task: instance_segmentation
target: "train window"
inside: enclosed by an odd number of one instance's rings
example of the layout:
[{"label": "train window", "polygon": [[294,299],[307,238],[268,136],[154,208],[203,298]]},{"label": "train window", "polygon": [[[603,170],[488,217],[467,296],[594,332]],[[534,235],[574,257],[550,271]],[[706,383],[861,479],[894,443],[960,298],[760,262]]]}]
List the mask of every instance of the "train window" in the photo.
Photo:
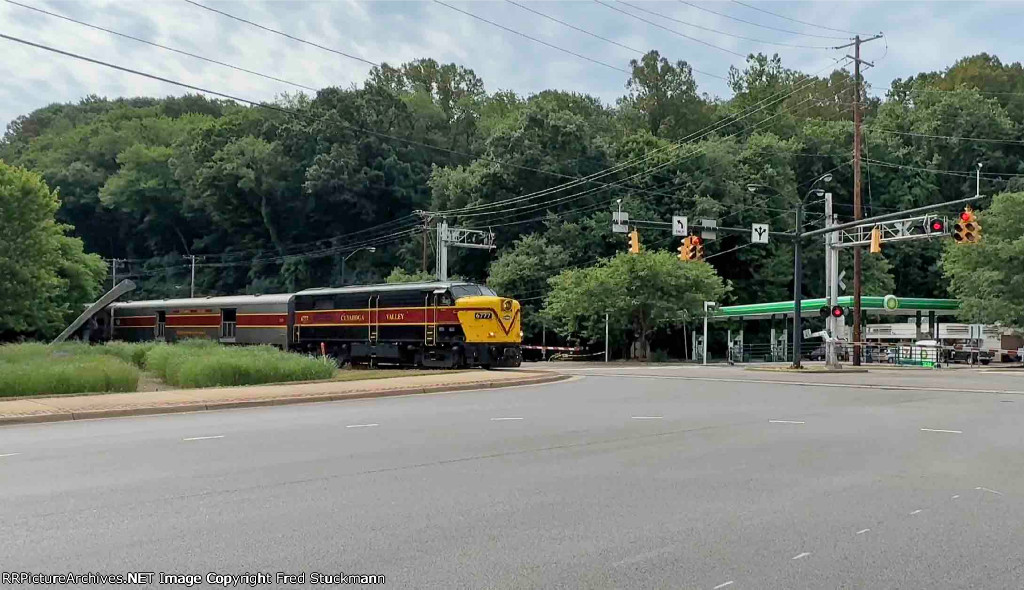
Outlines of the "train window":
[{"label": "train window", "polygon": [[222,322],[235,322],[237,317],[237,309],[222,309]]},{"label": "train window", "polygon": [[471,296],[488,295],[492,296],[496,294],[490,289],[479,285],[470,284],[468,285],[454,285],[450,288],[453,295],[456,299]]},{"label": "train window", "polygon": [[422,307],[426,298],[427,293],[419,290],[404,290],[402,291],[387,291],[380,293],[379,307]]}]

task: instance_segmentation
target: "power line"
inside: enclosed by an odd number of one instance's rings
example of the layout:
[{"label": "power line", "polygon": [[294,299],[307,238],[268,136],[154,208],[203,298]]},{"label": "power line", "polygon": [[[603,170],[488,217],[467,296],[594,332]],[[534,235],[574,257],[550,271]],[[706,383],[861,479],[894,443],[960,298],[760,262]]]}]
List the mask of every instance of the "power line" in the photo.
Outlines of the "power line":
[{"label": "power line", "polygon": [[216,13],[278,35],[333,53],[374,66],[380,66],[377,63],[342,51],[324,46],[289,34],[254,22],[199,3],[192,0],[183,0],[186,2],[202,9]]},{"label": "power line", "polygon": [[471,17],[506,31],[551,48],[587,61],[624,73],[631,74],[630,71],[620,68],[599,60],[591,58],[567,49],[552,44],[537,38],[505,26],[448,4],[439,0],[432,0],[437,4]]},{"label": "power line", "polygon": [[770,30],[791,34],[824,39],[847,40],[847,37],[828,36],[824,35],[818,35],[783,29],[746,20],[731,16],[727,14],[718,12],[705,8],[693,3],[682,0],[676,0],[681,3],[703,11],[736,21]]},{"label": "power line", "polygon": [[745,59],[746,55],[731,50],[677,31],[635,15],[615,7],[600,0],[592,0],[595,2],[610,9],[664,30],[676,35],[704,45],[739,57]]},{"label": "power line", "polygon": [[870,126],[864,126],[870,131],[896,135],[936,139],[972,141],[1009,144],[1024,145],[1024,140],[985,138],[958,136],[951,136],[897,131]]},{"label": "power line", "polygon": [[[885,167],[905,169],[931,173],[975,179],[977,171],[964,171],[942,170],[927,168],[881,161],[880,160],[864,159],[869,163]],[[987,173],[983,172],[979,175],[984,179],[993,181],[1002,179],[1002,177],[1024,177],[1024,174],[1012,173]]]},{"label": "power line", "polygon": [[880,86],[871,90],[883,90],[891,92],[906,92],[912,94],[916,92],[931,93],[945,93],[971,91],[984,95],[1007,96],[1024,96],[1024,92],[990,91],[981,90],[975,87],[964,87],[948,89],[914,87],[905,89],[896,89],[890,86]]},{"label": "power line", "polygon": [[[625,49],[632,51],[641,55],[645,55],[644,51],[631,47],[575,26],[571,24],[518,3],[510,0],[505,1],[530,12],[577,31],[612,44]],[[727,81],[726,77],[699,70],[691,67],[695,72],[708,76]]]},{"label": "power line", "polygon": [[275,81],[291,85],[300,88],[316,92],[317,88],[297,83],[209,58],[182,50],[156,43],[137,37],[81,21],[56,13],[48,11],[11,0],[5,0],[7,3],[40,13],[84,26],[165,50],[225,67]]},{"label": "power line", "polygon": [[796,48],[813,49],[834,49],[830,46],[816,46],[784,43],[753,38],[734,34],[680,20],[660,13],[645,9],[625,1],[626,0],[618,0],[619,3],[640,11],[685,25],[693,27],[717,34],[762,44]]},{"label": "power line", "polygon": [[735,3],[741,6],[779,18],[793,22],[822,29],[854,35],[859,34],[855,32],[828,27],[820,24],[803,21],[765,10],[738,0],[731,0]]}]

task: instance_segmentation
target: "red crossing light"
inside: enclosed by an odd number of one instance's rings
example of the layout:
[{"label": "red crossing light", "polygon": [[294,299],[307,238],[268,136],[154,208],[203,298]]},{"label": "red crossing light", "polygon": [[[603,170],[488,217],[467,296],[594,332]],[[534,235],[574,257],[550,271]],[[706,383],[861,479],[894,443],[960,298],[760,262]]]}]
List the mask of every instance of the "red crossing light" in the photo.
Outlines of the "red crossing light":
[{"label": "red crossing light", "polygon": [[831,308],[831,315],[836,318],[843,317],[844,315],[844,311],[842,307],[837,305]]},{"label": "red crossing light", "polygon": [[940,220],[936,219],[931,222],[931,230],[934,232],[940,232],[944,230],[944,223]]}]

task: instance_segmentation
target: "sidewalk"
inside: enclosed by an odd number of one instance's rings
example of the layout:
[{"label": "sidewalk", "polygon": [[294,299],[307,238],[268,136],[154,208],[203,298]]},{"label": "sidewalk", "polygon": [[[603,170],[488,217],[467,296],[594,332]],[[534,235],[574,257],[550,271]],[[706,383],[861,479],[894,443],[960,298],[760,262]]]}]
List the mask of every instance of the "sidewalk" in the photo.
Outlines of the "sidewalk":
[{"label": "sidewalk", "polygon": [[468,371],[464,372],[340,382],[327,381],[307,383],[105,394],[45,397],[0,401],[0,424],[34,423],[123,416],[155,414],[315,402],[516,386],[565,380],[568,376],[538,371]]}]

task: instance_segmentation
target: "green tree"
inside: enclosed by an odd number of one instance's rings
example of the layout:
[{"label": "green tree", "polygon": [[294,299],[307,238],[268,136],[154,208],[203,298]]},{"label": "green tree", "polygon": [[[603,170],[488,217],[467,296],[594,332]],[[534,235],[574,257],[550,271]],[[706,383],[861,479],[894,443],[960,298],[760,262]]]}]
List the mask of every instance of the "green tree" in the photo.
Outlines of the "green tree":
[{"label": "green tree", "polygon": [[606,313],[611,324],[627,329],[638,343],[639,357],[647,357],[648,339],[657,328],[679,325],[702,313],[703,301],[718,301],[727,292],[724,283],[711,266],[702,262],[681,263],[674,254],[667,252],[643,252],[639,254],[623,253],[587,268],[564,271],[551,279],[552,290],[545,301],[544,318],[563,335],[577,335],[587,340],[596,341],[603,338]]},{"label": "green tree", "polygon": [[431,273],[417,271],[410,273],[399,267],[395,267],[384,281],[389,284],[404,283],[427,282],[435,280],[435,276]]},{"label": "green tree", "polygon": [[976,244],[948,244],[943,257],[943,268],[950,281],[950,290],[962,303],[960,317],[972,322],[989,323],[1000,322],[1009,326],[1024,328],[1024,275],[1021,271],[1024,258],[1024,192],[997,194],[988,210],[979,213],[978,220],[982,230],[982,240]]},{"label": "green tree", "polygon": [[64,233],[72,228],[56,223],[55,216],[59,203],[56,192],[50,190],[38,175],[23,168],[9,166],[0,160],[0,340],[8,340],[17,336],[47,337],[53,335],[82,310],[83,305],[96,299],[107,267],[98,256],[83,254],[81,241]]},{"label": "green tree", "polygon": [[521,303],[525,338],[532,338],[542,327],[542,319],[537,312],[540,301],[550,288],[547,280],[570,264],[569,256],[562,247],[549,243],[542,235],[530,234],[516,241],[512,249],[508,250],[496,259],[489,268],[488,285],[502,296],[518,299]]}]

